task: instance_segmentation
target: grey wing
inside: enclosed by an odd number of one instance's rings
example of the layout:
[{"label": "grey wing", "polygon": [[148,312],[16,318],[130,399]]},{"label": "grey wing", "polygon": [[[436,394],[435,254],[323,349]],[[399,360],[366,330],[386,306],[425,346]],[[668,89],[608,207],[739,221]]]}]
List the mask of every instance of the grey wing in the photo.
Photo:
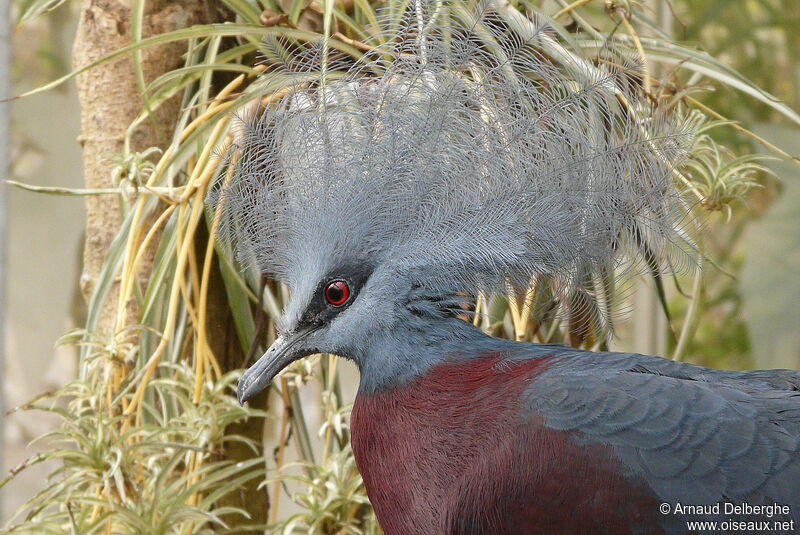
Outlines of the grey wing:
[{"label": "grey wing", "polygon": [[542,417],[546,426],[556,430],[575,432],[576,440],[607,446],[633,477],[644,480],[661,500],[668,503],[711,504],[723,502],[777,503],[791,506],[791,518],[800,519],[800,393],[789,388],[780,389],[772,383],[784,376],[762,372],[763,377],[709,370],[677,364],[684,378],[661,374],[676,363],[661,365],[666,369],[653,372],[651,364],[660,364],[661,359],[628,355],[626,366],[620,366],[621,355],[604,363],[602,354],[585,363],[582,359],[557,359],[551,369],[539,376],[526,392],[528,408]]}]

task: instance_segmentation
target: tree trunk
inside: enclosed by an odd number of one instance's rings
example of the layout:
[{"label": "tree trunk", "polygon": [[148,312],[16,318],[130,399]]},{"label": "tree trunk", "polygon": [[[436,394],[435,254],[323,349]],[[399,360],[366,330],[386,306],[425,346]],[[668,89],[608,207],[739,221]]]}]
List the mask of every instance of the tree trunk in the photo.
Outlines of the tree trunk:
[{"label": "tree trunk", "polygon": [[[81,133],[79,139],[83,154],[85,184],[87,188],[114,188],[108,155],[121,153],[126,130],[143,108],[137,85],[131,56],[127,56],[91,69],[76,78],[81,109]],[[132,43],[131,29],[132,13],[130,0],[81,0],[79,25],[73,50],[73,64],[76,69]],[[120,226],[120,211],[117,197],[105,196],[86,196],[86,225],[81,286],[84,297],[88,300],[96,284],[105,255]],[[217,13],[215,0],[154,0],[146,2],[142,32],[144,38],[198,24],[213,22]],[[151,147],[165,148],[172,134],[180,103],[177,97],[159,106],[153,121],[145,121],[132,136],[131,151],[139,152]],[[148,82],[182,64],[181,56],[186,50],[185,42],[175,42],[145,49],[142,54],[144,78]],[[112,288],[98,321],[98,333],[111,334],[117,304],[119,289],[117,283]],[[143,259],[141,273],[149,273],[151,257]]]},{"label": "tree trunk", "polygon": [[[83,153],[85,184],[87,188],[112,188],[111,165],[106,157],[110,154],[122,153],[126,130],[143,108],[131,56],[97,66],[78,77],[77,82],[81,113],[81,134],[79,140]],[[131,43],[131,0],[82,0],[79,24],[73,52],[73,67],[79,68]],[[87,196],[86,205],[87,217],[81,283],[84,299],[89,299],[97,283],[105,256],[120,227],[121,221],[118,199],[114,196]],[[145,4],[145,13],[142,32],[144,38],[198,24],[217,22],[223,18],[215,0],[148,0]],[[144,121],[132,135],[131,151],[140,152],[150,147],[165,149],[171,138],[178,114],[180,101],[178,96],[156,109],[154,120]],[[142,50],[144,78],[147,82],[183,64],[182,54],[186,51],[185,42],[174,42]],[[235,336],[231,321],[209,324],[209,342],[216,355],[220,355],[225,371],[241,367],[242,355],[230,342]],[[253,523],[266,522],[269,505],[267,493],[256,488],[261,481],[253,481],[233,496],[226,498],[223,503],[247,510]],[[96,327],[98,333],[112,335],[120,290],[116,282],[106,299]],[[225,315],[228,307],[222,282],[217,274],[209,290],[209,308]],[[247,426],[234,426],[226,432],[245,435],[260,441],[263,426],[253,423]],[[235,444],[224,453],[226,457],[234,461],[252,458],[251,450]],[[139,275],[144,280],[150,272],[157,240],[153,241],[152,253],[141,261]],[[128,303],[129,323],[136,323],[138,312],[132,303]]]}]

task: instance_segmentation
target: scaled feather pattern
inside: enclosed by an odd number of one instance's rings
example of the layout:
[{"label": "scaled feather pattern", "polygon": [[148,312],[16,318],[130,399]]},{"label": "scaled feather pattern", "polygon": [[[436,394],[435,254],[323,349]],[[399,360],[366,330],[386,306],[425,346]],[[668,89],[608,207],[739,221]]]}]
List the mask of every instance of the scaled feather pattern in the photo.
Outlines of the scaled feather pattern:
[{"label": "scaled feather pattern", "polygon": [[288,57],[280,64],[270,63],[268,76],[281,80],[282,95],[244,122],[211,199],[221,210],[220,239],[235,244],[241,261],[293,286],[310,265],[317,276],[344,264],[364,263],[394,267],[399,276],[447,295],[503,292],[546,280],[556,297],[584,293],[598,300],[604,281],[634,269],[660,269],[688,253],[692,243],[683,229],[689,226],[689,209],[673,178],[693,142],[690,122],[656,108],[640,97],[635,63],[606,54],[606,62],[579,61],[587,67],[578,70],[542,50],[542,43],[555,41],[547,26],[532,19],[513,25],[489,5],[469,9],[454,3],[418,4],[404,14],[382,18],[382,45],[356,60],[330,50],[324,41],[313,45],[268,44]]}]

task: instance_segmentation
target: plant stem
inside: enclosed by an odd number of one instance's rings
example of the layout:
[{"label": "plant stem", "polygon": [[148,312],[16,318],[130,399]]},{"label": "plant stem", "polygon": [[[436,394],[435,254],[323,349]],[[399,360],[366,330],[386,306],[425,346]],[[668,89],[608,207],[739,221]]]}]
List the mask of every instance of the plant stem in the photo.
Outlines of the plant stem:
[{"label": "plant stem", "polygon": [[682,360],[685,355],[686,350],[694,335],[698,324],[703,303],[704,292],[703,287],[704,278],[703,267],[703,259],[704,261],[702,242],[698,246],[698,264],[693,283],[691,301],[677,345],[671,359],[677,361]]}]

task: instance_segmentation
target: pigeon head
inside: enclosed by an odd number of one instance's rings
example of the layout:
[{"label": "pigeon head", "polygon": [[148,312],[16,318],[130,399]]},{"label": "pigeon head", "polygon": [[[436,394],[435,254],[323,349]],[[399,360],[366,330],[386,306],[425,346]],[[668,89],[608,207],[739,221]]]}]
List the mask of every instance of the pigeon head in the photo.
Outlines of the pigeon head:
[{"label": "pigeon head", "polygon": [[327,45],[271,70],[273,94],[281,94],[244,124],[211,197],[221,213],[219,238],[235,247],[239,261],[287,284],[291,295],[281,318],[278,340],[241,380],[239,400],[249,399],[288,364],[309,354],[326,352],[354,359],[362,370],[395,370],[393,363],[381,361],[381,344],[397,344],[414,337],[448,337],[459,311],[478,296],[526,288],[533,282],[549,285],[556,301],[571,292],[599,298],[598,278],[623,274],[645,261],[649,266],[691,246],[682,230],[689,210],[673,182],[673,172],[682,162],[692,141],[691,125],[642,101],[626,72],[636,66],[594,67],[577,76],[541,52],[544,41],[553,39],[545,26],[511,27],[488,7],[477,13],[423,9],[389,25],[386,44],[354,60],[331,54]]}]

